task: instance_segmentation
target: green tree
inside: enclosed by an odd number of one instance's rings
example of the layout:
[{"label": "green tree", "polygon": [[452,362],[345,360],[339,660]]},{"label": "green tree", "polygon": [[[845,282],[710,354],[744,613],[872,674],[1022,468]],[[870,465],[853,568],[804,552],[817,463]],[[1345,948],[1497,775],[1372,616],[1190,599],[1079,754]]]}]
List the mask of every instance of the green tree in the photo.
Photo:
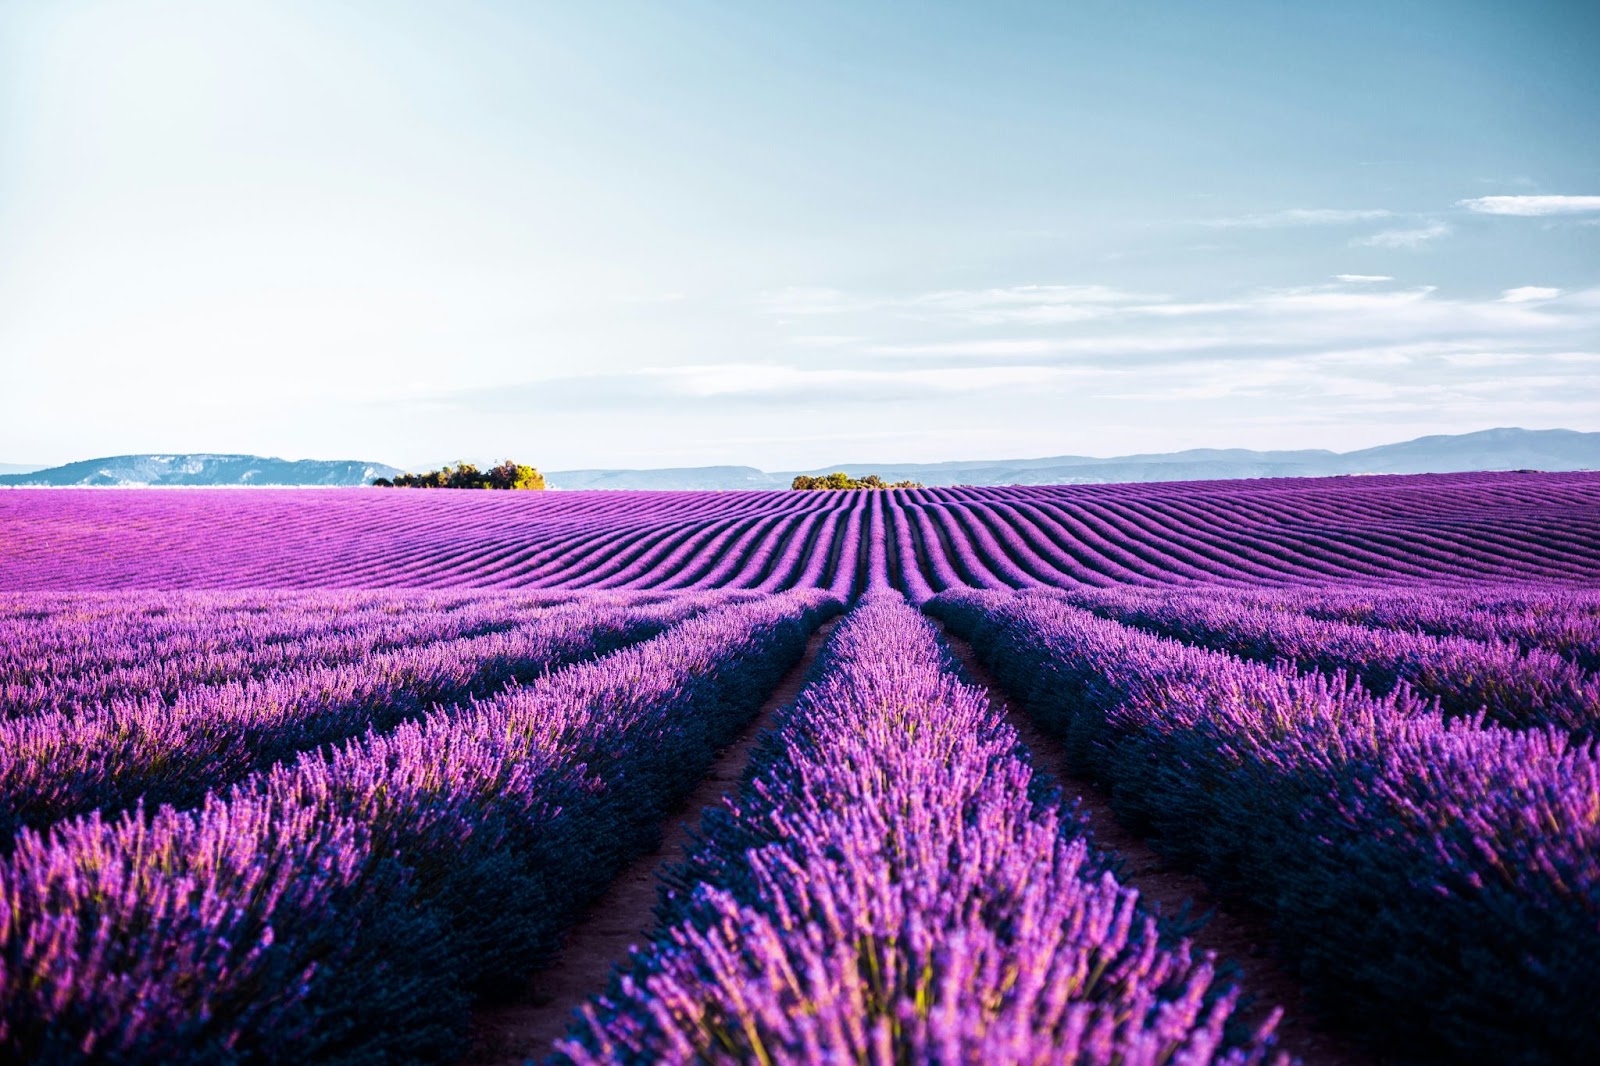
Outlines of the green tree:
[{"label": "green tree", "polygon": [[487,471],[481,471],[472,463],[463,463],[456,467],[446,466],[438,470],[415,474],[407,472],[392,479],[378,478],[372,484],[378,487],[475,489],[542,490],[546,488],[545,480],[536,468],[508,459]]},{"label": "green tree", "polygon": [[891,483],[884,482],[881,477],[875,474],[869,474],[858,479],[850,477],[847,473],[840,471],[817,477],[802,475],[795,476],[791,483],[791,489],[803,491],[826,490],[877,489],[920,488],[924,487],[921,483],[908,480]]},{"label": "green tree", "polygon": [[545,480],[540,472],[534,467],[516,463],[512,460],[508,459],[488,471],[488,487],[492,489],[515,490],[542,490],[546,488]]}]

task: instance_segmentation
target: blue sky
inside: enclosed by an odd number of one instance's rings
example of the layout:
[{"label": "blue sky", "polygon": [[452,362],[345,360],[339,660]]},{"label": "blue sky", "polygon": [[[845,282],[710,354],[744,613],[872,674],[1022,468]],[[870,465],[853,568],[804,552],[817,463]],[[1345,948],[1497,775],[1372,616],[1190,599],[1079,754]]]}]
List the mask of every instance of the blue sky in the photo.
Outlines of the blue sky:
[{"label": "blue sky", "polygon": [[0,8],[0,462],[48,462],[136,451],[241,451],[296,457],[358,457],[408,465],[509,455],[547,467],[745,463],[778,470],[840,462],[1120,453],[1204,446],[1355,448],[1411,436],[1510,425],[1600,430],[1600,14],[1592,3],[1530,3],[580,4],[12,0]]}]

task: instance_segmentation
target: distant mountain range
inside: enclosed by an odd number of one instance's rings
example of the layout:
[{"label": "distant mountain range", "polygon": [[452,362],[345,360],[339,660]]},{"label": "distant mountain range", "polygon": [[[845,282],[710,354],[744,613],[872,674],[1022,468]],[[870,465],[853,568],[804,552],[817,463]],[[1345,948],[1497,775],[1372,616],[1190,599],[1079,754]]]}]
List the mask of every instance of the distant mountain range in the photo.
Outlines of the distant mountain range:
[{"label": "distant mountain range", "polygon": [[545,475],[552,489],[786,489],[796,474],[820,475],[839,469],[855,477],[874,472],[885,480],[916,480],[928,485],[1082,484],[1392,473],[1441,473],[1486,470],[1531,469],[1557,471],[1600,469],[1600,432],[1503,428],[1458,435],[1439,435],[1345,453],[1322,450],[1271,451],[1205,449],[1114,457],[1061,456],[1035,459],[961,461],[929,464],[847,463],[801,471],[766,472],[750,467],[728,466],[642,470],[568,470]]},{"label": "distant mountain range", "polygon": [[[912,464],[846,463],[803,471],[769,472],[743,466],[642,469],[589,469],[546,472],[547,483],[554,489],[620,489],[687,490],[786,489],[796,474],[818,475],[841,469],[855,477],[874,472],[886,480],[914,480],[930,485],[1075,484],[1397,473],[1425,473],[1525,469],[1556,471],[1600,469],[1600,432],[1503,428],[1457,435],[1441,435],[1344,453],[1323,450],[1259,451],[1243,449],[1206,449],[1105,458],[1082,456]],[[0,474],[0,486],[353,486],[401,473],[394,466],[350,460],[285,460],[242,455],[186,454],[124,456],[90,460],[32,472]]]},{"label": "distant mountain range", "polygon": [[0,486],[100,487],[177,486],[361,486],[378,477],[391,477],[401,472],[387,465],[350,460],[287,460],[246,455],[192,453],[171,455],[131,455],[88,460],[30,472],[0,475]]}]

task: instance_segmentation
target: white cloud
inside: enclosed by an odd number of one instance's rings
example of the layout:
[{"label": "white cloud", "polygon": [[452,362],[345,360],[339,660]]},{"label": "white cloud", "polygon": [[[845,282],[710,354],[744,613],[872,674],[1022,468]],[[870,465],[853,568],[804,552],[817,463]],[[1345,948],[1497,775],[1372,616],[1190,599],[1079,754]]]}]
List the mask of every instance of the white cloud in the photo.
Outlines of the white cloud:
[{"label": "white cloud", "polygon": [[1035,284],[977,290],[953,290],[928,293],[909,302],[920,305],[965,309],[986,308],[996,306],[1037,305],[1115,304],[1150,298],[1106,285],[1039,285]]},{"label": "white cloud", "polygon": [[942,341],[899,343],[877,343],[867,346],[865,350],[872,354],[898,356],[916,356],[992,358],[1019,358],[1051,355],[1063,351],[1062,342],[1048,338],[1019,338],[1015,339],[988,339],[968,341]]},{"label": "white cloud", "polygon": [[643,293],[628,295],[622,295],[618,297],[619,302],[634,304],[668,304],[681,302],[688,299],[688,294],[680,291],[666,291],[662,292]]},{"label": "white cloud", "polygon": [[1395,280],[1393,276],[1379,275],[1345,274],[1337,274],[1332,277],[1338,281],[1346,283],[1373,283],[1386,282]]},{"label": "white cloud", "polygon": [[1111,308],[1101,319],[1052,327],[1032,326],[1026,335],[1018,335],[1019,322],[1007,322],[975,335],[892,326],[893,332],[857,346],[861,354],[898,360],[1042,362],[1076,366],[1169,365],[1203,354],[1220,359],[1251,361],[1277,358],[1288,352],[1352,352],[1404,346],[1409,353],[1468,352],[1569,344],[1600,330],[1600,289],[1568,293],[1558,302],[1546,302],[1546,297],[1474,299],[1445,298],[1432,286],[1397,288],[1334,285],[1258,290],[1224,301],[1181,303],[1175,300]]},{"label": "white cloud", "polygon": [[1041,387],[1082,372],[1074,369],[1035,364],[951,367],[899,367],[888,369],[813,368],[771,363],[717,363],[685,366],[649,367],[545,379],[502,388],[461,390],[434,399],[447,405],[489,413],[588,410],[674,410],[688,403],[705,410],[729,410],[809,405],[840,406],[1001,393]]},{"label": "white cloud", "polygon": [[844,313],[869,309],[874,305],[870,302],[848,296],[837,289],[811,286],[792,286],[783,289],[762,293],[760,300],[765,309],[773,314],[784,316],[807,316]]},{"label": "white cloud", "polygon": [[820,349],[832,349],[846,347],[860,343],[866,338],[850,335],[799,335],[788,338],[788,343],[796,347]]},{"label": "white cloud", "polygon": [[953,290],[928,293],[905,302],[912,311],[929,311],[975,323],[992,324],[1011,322],[1044,324],[1086,321],[1107,316],[1118,306],[1151,297],[1103,285],[1023,285],[979,290]]},{"label": "white cloud", "polygon": [[1501,367],[1510,367],[1528,364],[1534,357],[1525,353],[1510,353],[1497,351],[1454,352],[1442,356],[1442,361],[1450,366],[1474,368]]},{"label": "white cloud", "polygon": [[[652,465],[725,461],[730,453],[766,470],[821,465],[878,448],[864,433],[929,458],[951,458],[950,440],[959,438],[962,454],[1056,454],[1084,447],[1059,436],[1064,425],[1092,424],[1105,451],[1160,449],[1151,434],[1186,425],[1196,412],[1240,435],[1210,443],[1249,444],[1249,426],[1280,425],[1287,435],[1259,443],[1307,442],[1308,427],[1361,427],[1383,439],[1410,434],[1388,426],[1390,419],[1421,419],[1416,434],[1467,425],[1592,423],[1600,396],[1593,339],[1600,334],[1600,287],[1509,303],[1500,291],[1468,298],[1429,286],[1330,281],[1322,285],[1139,297],[1110,286],[1022,286],[966,292],[856,294],[826,290],[834,302],[873,308],[850,318],[849,334],[805,329],[775,333],[778,354],[707,353],[684,367],[657,353],[648,365],[568,372],[566,376],[452,393],[435,390],[424,422],[471,416],[474,426],[545,426],[553,443],[610,424],[646,427],[661,441],[653,452],[591,455],[588,441],[569,459],[548,458],[547,465]],[[1106,311],[1091,321],[1039,325],[1012,319],[984,325],[961,316],[973,310],[1051,306],[1051,302]],[[815,435],[818,449],[839,454],[812,454],[800,436]],[[806,458],[772,458],[801,448]],[[810,333],[821,342],[793,348]],[[770,437],[777,443],[731,446]]]},{"label": "white cloud", "polygon": [[1281,211],[1262,213],[1203,221],[1202,225],[1220,228],[1269,228],[1316,225],[1336,225],[1375,220],[1393,217],[1395,213],[1384,209],[1289,209]]},{"label": "white cloud", "polygon": [[1350,242],[1355,246],[1401,249],[1418,247],[1428,242],[1449,234],[1453,231],[1449,225],[1436,221],[1417,228],[1387,230]]},{"label": "white cloud", "polygon": [[1505,290],[1502,295],[1501,302],[1508,303],[1524,303],[1552,299],[1560,295],[1562,290],[1556,288],[1536,286],[1523,286]]},{"label": "white cloud", "polygon": [[1477,213],[1526,217],[1560,215],[1600,211],[1600,196],[1540,195],[1499,195],[1460,200],[1456,205]]},{"label": "white cloud", "polygon": [[821,395],[858,390],[876,395],[966,391],[1039,383],[1058,375],[1052,368],[1039,366],[1010,366],[892,370],[816,369],[770,364],[715,364],[695,366],[643,368],[632,375],[658,383],[671,395],[699,398],[762,396]]}]

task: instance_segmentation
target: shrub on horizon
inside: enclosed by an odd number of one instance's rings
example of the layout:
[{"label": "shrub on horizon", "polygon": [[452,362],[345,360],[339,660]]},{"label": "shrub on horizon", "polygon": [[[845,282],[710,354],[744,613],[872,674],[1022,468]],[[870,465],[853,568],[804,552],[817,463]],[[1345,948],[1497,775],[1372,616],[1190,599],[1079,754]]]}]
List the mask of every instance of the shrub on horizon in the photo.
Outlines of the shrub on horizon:
[{"label": "shrub on horizon", "polygon": [[797,474],[790,487],[794,490],[810,491],[821,490],[881,489],[921,488],[925,487],[922,483],[909,480],[887,483],[875,474],[868,474],[861,478],[853,478],[844,472],[839,471],[818,477]]},{"label": "shrub on horizon", "polygon": [[420,474],[404,473],[393,479],[377,478],[371,483],[376,487],[520,490],[544,490],[546,486],[544,477],[536,468],[508,459],[486,471],[481,471],[473,464],[463,463],[456,467],[445,466],[441,469]]}]

